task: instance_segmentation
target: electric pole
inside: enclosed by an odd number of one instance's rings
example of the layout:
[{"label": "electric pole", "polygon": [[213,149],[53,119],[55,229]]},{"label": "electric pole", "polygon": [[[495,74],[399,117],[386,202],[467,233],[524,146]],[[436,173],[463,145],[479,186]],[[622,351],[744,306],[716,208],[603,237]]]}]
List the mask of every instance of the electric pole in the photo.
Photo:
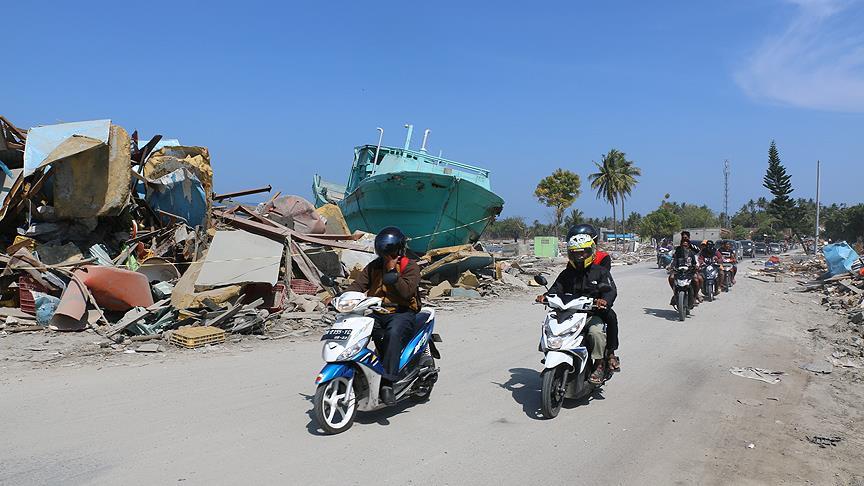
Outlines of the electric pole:
[{"label": "electric pole", "polygon": [[724,162],[724,205],[725,225],[727,228],[731,228],[731,219],[729,213],[729,177],[731,172],[730,168],[730,164],[727,158]]},{"label": "electric pole", "polygon": [[814,255],[816,255],[818,251],[818,242],[820,230],[820,186],[820,167],[821,163],[818,159],[817,162],[816,187],[816,217],[814,245]]}]

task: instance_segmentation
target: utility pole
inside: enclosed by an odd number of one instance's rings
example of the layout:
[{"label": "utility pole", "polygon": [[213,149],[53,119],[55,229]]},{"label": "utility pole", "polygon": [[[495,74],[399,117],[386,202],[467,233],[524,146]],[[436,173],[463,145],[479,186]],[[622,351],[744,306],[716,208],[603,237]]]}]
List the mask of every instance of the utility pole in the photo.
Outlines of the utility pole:
[{"label": "utility pole", "polygon": [[818,251],[818,242],[820,230],[820,167],[821,163],[818,159],[817,162],[816,187],[816,217],[815,232],[814,245],[813,249],[814,251],[814,255],[816,255]]},{"label": "utility pole", "polygon": [[731,219],[729,213],[729,177],[731,172],[730,168],[730,164],[727,158],[724,162],[724,203],[725,225],[727,228],[731,228]]}]

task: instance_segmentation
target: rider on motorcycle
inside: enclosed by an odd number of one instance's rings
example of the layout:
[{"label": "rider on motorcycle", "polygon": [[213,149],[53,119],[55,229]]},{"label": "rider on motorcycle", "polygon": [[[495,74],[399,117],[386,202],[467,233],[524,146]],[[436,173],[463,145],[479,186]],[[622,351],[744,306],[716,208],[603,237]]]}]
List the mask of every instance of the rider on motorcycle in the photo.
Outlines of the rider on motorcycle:
[{"label": "rider on motorcycle", "polygon": [[[547,293],[562,296],[566,294],[571,294],[575,297],[591,296],[595,298],[595,306],[600,310],[608,309],[613,304],[617,294],[614,283],[608,270],[603,265],[595,264],[595,243],[593,238],[587,234],[577,234],[568,239],[568,266],[561,272]],[[592,317],[588,324],[587,337],[591,347],[591,356],[594,366],[594,370],[587,380],[591,383],[597,385],[602,384],[606,376],[606,336],[603,330],[603,318],[599,314]],[[542,294],[537,297],[537,302],[545,302],[547,294]],[[601,285],[608,287],[601,292]]]},{"label": "rider on motorcycle", "polygon": [[[610,302],[605,310],[597,314],[603,319],[607,326],[606,332],[607,340],[606,348],[607,362],[610,371],[615,372],[620,371],[620,360],[614,353],[618,349],[619,341],[618,318]],[[610,272],[609,280],[613,288],[617,291],[615,283],[611,276],[611,256],[607,253],[596,248],[596,243],[599,237],[599,232],[593,225],[587,224],[579,224],[570,228],[567,237],[568,241],[577,234],[586,234],[590,236],[595,243],[594,259],[592,264],[603,267]]]},{"label": "rider on motorcycle", "polygon": [[374,314],[375,324],[372,335],[386,373],[382,376],[381,397],[385,403],[391,404],[395,402],[392,385],[399,372],[399,362],[402,351],[416,331],[416,315],[421,306],[419,297],[420,269],[416,263],[405,256],[407,238],[397,227],[386,227],[375,236],[374,248],[378,258],[367,265],[352,284],[344,290],[349,291],[365,292],[369,297],[382,297],[381,309]]},{"label": "rider on motorcycle", "polygon": [[[681,243],[675,250],[669,269],[668,281],[673,293],[670,305],[676,305],[675,284],[675,273],[679,267],[688,267],[687,271],[691,278],[691,284],[694,288],[693,294],[696,299],[700,298],[698,289],[702,287],[702,282],[701,275],[697,272],[698,266],[698,262],[692,250],[689,238],[682,238]],[[692,306],[696,302],[691,302]]]},{"label": "rider on motorcycle", "polygon": [[[704,267],[705,265],[712,264],[718,265],[721,260],[720,252],[716,249],[713,241],[704,239],[700,246],[700,253],[699,251],[697,262],[700,268]],[[719,288],[715,288],[714,291],[715,295],[719,294]],[[705,286],[699,287],[704,290]]]},{"label": "rider on motorcycle", "polygon": [[735,277],[737,273],[737,256],[732,246],[732,242],[727,240],[723,242],[721,249],[717,252],[720,259],[717,261],[727,262],[732,264],[732,279],[731,277],[732,284],[735,284]]}]

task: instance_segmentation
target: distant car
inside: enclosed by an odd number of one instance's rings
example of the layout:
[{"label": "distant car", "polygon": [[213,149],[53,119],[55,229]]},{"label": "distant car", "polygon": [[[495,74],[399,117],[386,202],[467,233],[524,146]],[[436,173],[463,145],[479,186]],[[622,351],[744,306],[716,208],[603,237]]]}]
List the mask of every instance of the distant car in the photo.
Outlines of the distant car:
[{"label": "distant car", "polygon": [[781,253],[782,253],[782,248],[780,244],[778,243],[772,243],[768,244],[768,250],[770,254],[775,255]]},{"label": "distant car", "polygon": [[767,255],[768,253],[767,245],[763,242],[755,242],[754,245],[754,255],[758,254]]},{"label": "distant car", "polygon": [[751,257],[751,258],[755,256],[754,251],[754,245],[753,241],[749,240],[740,240],[739,243],[742,248],[742,255],[745,257]]}]

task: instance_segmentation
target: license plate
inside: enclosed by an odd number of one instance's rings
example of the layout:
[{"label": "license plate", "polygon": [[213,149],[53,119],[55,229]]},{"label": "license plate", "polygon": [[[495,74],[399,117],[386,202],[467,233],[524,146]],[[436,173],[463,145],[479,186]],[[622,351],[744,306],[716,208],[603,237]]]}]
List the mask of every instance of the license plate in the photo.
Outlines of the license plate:
[{"label": "license plate", "polygon": [[329,329],[322,336],[321,340],[330,340],[343,341],[348,339],[352,333],[352,329]]}]

